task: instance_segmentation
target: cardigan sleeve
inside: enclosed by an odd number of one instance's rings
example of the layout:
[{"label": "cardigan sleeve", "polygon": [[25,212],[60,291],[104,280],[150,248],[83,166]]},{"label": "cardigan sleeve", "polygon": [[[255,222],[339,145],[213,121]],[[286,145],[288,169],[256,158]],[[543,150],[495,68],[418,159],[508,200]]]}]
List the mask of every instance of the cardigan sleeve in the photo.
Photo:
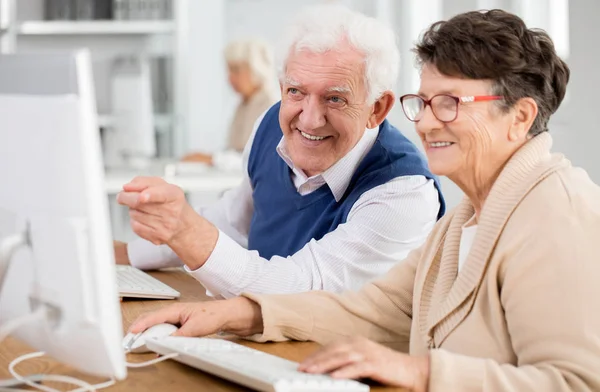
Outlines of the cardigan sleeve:
[{"label": "cardigan sleeve", "polygon": [[[597,197],[581,200],[580,187],[571,194],[556,192],[537,205],[531,204],[522,207],[527,213],[527,220],[522,213],[518,223],[518,236],[513,230],[513,247],[503,255],[501,274],[501,300],[513,350],[517,358],[516,365],[502,364],[492,360],[464,356],[441,349],[430,351],[430,373],[429,392],[448,391],[487,391],[491,392],[544,391],[600,391],[600,261],[600,205]],[[535,215],[544,217],[542,222]],[[592,194],[599,195],[597,188]]]},{"label": "cardigan sleeve", "polygon": [[363,336],[399,350],[407,352],[409,343],[412,313],[412,304],[414,280],[421,252],[420,248],[411,252],[404,261],[398,263],[383,276],[367,284],[358,292],[346,292],[339,294],[322,291],[317,291],[288,295],[268,295],[242,294],[259,304],[262,310],[264,330],[263,334],[252,339],[259,341],[283,341],[288,339],[304,341],[309,340],[324,344],[338,338],[352,336]]}]

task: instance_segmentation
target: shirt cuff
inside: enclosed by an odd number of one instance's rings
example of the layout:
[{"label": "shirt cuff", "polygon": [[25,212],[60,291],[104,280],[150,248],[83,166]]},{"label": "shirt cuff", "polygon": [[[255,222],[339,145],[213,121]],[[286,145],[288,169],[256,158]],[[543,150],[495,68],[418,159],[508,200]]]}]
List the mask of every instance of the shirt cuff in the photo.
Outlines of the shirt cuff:
[{"label": "shirt cuff", "polygon": [[186,266],[184,268],[210,292],[214,295],[221,295],[226,298],[237,296],[243,291],[235,286],[242,278],[250,259],[248,250],[242,247],[223,232],[219,230],[219,234],[217,242],[213,251],[203,266],[193,271]]}]

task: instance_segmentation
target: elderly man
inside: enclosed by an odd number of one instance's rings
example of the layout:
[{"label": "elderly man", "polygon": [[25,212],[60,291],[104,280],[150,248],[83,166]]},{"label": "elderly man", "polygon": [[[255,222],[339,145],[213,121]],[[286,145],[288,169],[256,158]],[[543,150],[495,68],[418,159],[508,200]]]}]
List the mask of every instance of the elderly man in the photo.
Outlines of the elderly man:
[{"label": "elderly man", "polygon": [[306,9],[289,28],[280,74],[281,100],[258,119],[254,132],[244,152],[247,175],[238,187],[229,191],[216,205],[196,212],[186,201],[182,190],[157,178],[135,178],[118,196],[118,202],[129,207],[132,228],[143,240],[115,245],[116,261],[148,269],[184,264],[185,268],[213,294],[228,298],[245,292],[266,293],[289,293],[320,289],[334,291],[359,288],[368,280],[383,274],[394,264],[423,242],[437,220],[444,212],[444,203],[437,182],[417,148],[385,119],[396,100],[392,90],[398,76],[399,56],[392,30],[373,19],[338,6],[319,6]]}]

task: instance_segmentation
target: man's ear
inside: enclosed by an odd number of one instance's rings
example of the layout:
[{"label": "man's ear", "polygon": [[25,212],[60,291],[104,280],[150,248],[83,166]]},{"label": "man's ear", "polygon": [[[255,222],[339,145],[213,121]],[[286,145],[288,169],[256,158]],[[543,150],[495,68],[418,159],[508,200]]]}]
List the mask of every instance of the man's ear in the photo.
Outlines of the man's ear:
[{"label": "man's ear", "polygon": [[395,102],[395,94],[391,91],[385,91],[377,101],[373,105],[372,113],[370,115],[367,124],[367,128],[372,129],[378,127],[385,119],[392,108]]},{"label": "man's ear", "polygon": [[534,99],[529,97],[525,97],[517,101],[514,106],[514,118],[510,128],[508,137],[510,141],[515,141],[524,140],[532,126],[535,119],[536,119],[538,112],[538,106]]}]

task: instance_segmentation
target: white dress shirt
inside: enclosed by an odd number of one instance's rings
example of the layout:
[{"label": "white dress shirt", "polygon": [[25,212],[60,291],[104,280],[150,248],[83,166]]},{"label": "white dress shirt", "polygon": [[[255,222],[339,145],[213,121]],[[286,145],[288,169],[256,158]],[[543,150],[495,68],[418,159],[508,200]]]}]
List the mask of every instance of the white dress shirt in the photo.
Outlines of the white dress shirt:
[{"label": "white dress shirt", "polygon": [[472,247],[474,241],[478,226],[476,222],[475,217],[473,217],[463,225],[459,248],[458,273],[464,265]]},{"label": "white dress shirt", "polygon": [[[186,268],[212,295],[227,298],[239,295],[243,292],[266,293],[291,293],[315,290],[341,291],[360,288],[366,281],[384,274],[396,263],[404,259],[410,251],[423,243],[436,221],[440,205],[434,182],[422,176],[403,176],[371,189],[360,196],[349,212],[346,222],[317,241],[313,239],[297,252],[287,257],[274,256],[270,259],[261,258],[257,251],[246,250],[253,209],[252,186],[246,169],[240,186],[227,191],[215,205],[196,210],[219,229],[219,236],[213,252],[202,267],[193,271]],[[301,195],[309,194],[325,184],[329,186],[337,202],[343,196],[355,171],[376,140],[378,133],[378,128],[365,130],[364,135],[350,152],[323,173],[309,178],[293,164],[286,153],[284,137],[279,144],[276,151],[291,168],[294,185]],[[183,265],[176,255],[167,245],[157,246],[140,238],[128,244],[128,255],[133,266],[143,269],[156,269]],[[256,121],[252,135],[243,153],[245,169],[257,128],[265,113]]]}]

